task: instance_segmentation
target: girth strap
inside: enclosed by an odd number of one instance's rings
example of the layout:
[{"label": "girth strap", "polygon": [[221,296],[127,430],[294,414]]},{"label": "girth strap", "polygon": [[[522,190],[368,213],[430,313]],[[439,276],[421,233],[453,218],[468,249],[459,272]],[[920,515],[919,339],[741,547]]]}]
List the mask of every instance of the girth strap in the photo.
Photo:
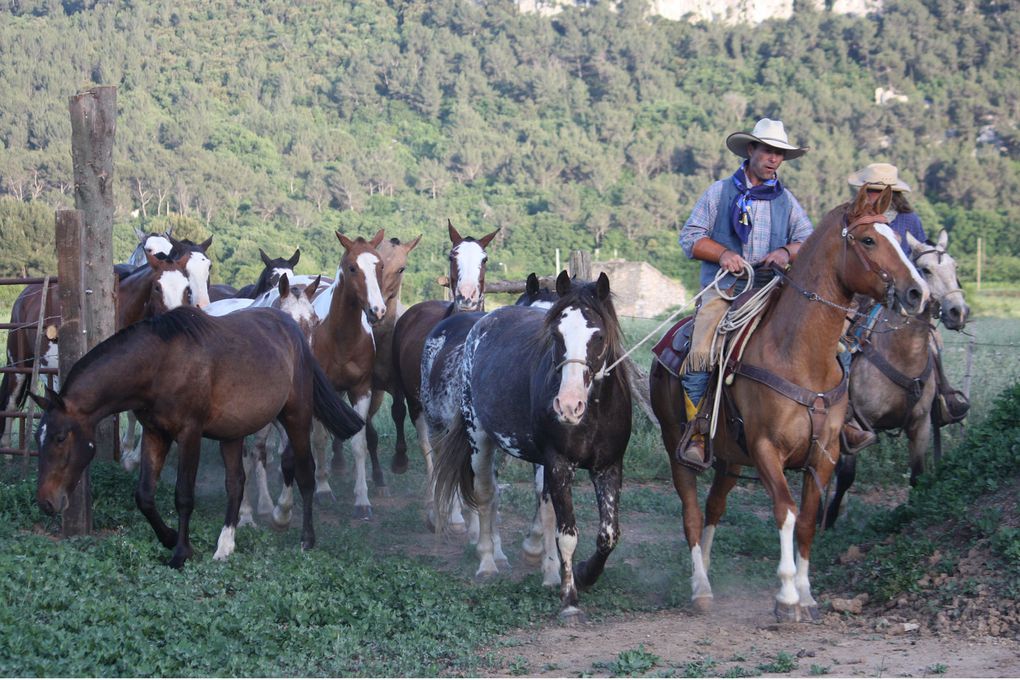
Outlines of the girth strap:
[{"label": "girth strap", "polygon": [[823,393],[815,392],[795,384],[765,369],[739,361],[731,367],[733,372],[765,385],[777,392],[798,403],[808,407],[815,407],[819,399],[826,408],[834,402],[839,400],[846,394],[848,385],[848,377],[845,370],[840,381],[835,388]]},{"label": "girth strap", "polygon": [[911,397],[913,402],[920,398],[924,384],[932,373],[934,365],[932,351],[928,350],[926,367],[916,378],[911,378],[901,372],[889,363],[887,359],[870,344],[865,344],[862,348],[861,355],[876,367],[880,372],[897,385],[905,390]]}]

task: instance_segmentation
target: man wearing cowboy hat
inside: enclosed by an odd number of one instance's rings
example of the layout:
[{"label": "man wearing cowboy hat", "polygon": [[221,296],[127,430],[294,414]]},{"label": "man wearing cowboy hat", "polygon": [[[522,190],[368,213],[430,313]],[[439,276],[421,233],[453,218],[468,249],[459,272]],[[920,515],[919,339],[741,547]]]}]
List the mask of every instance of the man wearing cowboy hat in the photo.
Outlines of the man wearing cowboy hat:
[{"label": "man wearing cowboy hat", "polygon": [[[752,131],[732,133],[726,140],[727,148],[745,160],[731,177],[713,183],[698,200],[690,217],[680,232],[679,242],[687,257],[702,260],[700,282],[703,288],[712,283],[720,269],[728,272],[717,285],[703,293],[696,315],[689,354],[684,364],[682,378],[688,422],[694,422],[710,378],[712,338],[730,303],[718,293],[736,284],[735,274],[742,272],[746,265],[764,263],[787,267],[813,228],[805,211],[791,193],[780,182],[777,172],[782,163],[803,156],[808,149],[790,143],[782,121],[763,118],[756,123]],[[697,433],[674,454],[679,462],[700,471],[712,465],[706,458],[703,434]]]},{"label": "man wearing cowboy hat", "polygon": [[927,238],[920,219],[913,211],[904,194],[911,192],[911,188],[898,177],[898,170],[896,166],[886,163],[873,163],[847,177],[850,187],[859,189],[863,186],[867,188],[869,194],[877,195],[888,186],[892,188],[893,200],[886,214],[889,226],[901,238],[901,247],[906,255],[910,257],[911,251],[907,238],[908,233],[923,244]]}]

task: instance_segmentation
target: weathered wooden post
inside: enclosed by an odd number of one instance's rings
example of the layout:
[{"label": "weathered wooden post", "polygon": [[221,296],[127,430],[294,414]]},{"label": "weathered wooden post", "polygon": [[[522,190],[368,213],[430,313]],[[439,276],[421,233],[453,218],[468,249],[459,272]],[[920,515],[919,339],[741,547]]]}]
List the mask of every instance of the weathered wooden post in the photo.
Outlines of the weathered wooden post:
[{"label": "weathered wooden post", "polygon": [[592,281],[592,261],[591,252],[576,250],[570,252],[569,265],[569,272],[571,276],[576,277],[581,280],[588,281]]},{"label": "weathered wooden post", "polygon": [[[112,236],[114,209],[113,189],[114,183],[113,151],[116,126],[116,86],[100,86],[80,92],[68,99],[72,129],[72,147],[75,205],[82,212],[84,223],[81,238],[81,280],[85,302],[82,312],[82,328],[86,337],[85,352],[116,332],[116,283],[113,271]],[[96,430],[97,455],[115,459],[118,452],[117,419],[115,415],[101,423]],[[61,278],[61,287],[65,287],[65,280]]]},{"label": "weathered wooden post", "polygon": [[[59,351],[59,370],[62,380],[66,378],[72,366],[87,350],[87,335],[85,327],[85,287],[84,283],[82,247],[84,228],[84,218],[80,210],[58,210],[56,214],[56,226],[55,239],[58,261],[58,271],[61,323],[58,347]],[[63,532],[65,536],[88,534],[92,529],[92,507],[90,473],[87,468],[83,473],[80,482],[70,496],[69,505],[62,513]]]}]

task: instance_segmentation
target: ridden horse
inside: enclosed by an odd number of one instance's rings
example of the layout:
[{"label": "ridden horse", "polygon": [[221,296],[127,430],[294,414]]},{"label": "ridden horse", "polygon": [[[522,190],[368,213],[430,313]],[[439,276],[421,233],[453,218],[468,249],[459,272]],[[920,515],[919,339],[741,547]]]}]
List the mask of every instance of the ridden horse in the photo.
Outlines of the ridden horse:
[{"label": "ridden horse", "polygon": [[[386,307],[380,286],[382,261],[376,248],[385,236],[381,229],[370,242],[359,236],[355,241],[336,231],[337,237],[344,249],[333,283],[315,299],[315,309],[322,320],[312,333],[312,350],[334,388],[347,396],[362,421],[366,418],[370,402],[375,349],[372,327],[384,318]],[[355,519],[370,519],[371,505],[367,494],[366,461],[368,455],[365,428],[354,434],[352,442],[355,462],[354,515]],[[326,498],[334,497],[327,478],[325,433],[316,426],[313,436],[313,451],[316,463],[316,495]],[[273,522],[284,527],[289,523],[292,494],[291,485],[286,483],[273,514]],[[328,313],[319,312],[322,303],[328,304]]]},{"label": "ridden horse", "polygon": [[[928,285],[930,292],[929,305],[914,317],[893,319],[887,313],[879,315],[862,344],[862,350],[853,355],[849,386],[850,403],[855,416],[876,431],[903,430],[909,441],[910,484],[914,485],[925,469],[925,456],[934,429],[942,425],[932,420],[938,378],[932,341],[939,320],[949,329],[959,331],[965,327],[969,312],[956,272],[956,261],[947,253],[948,233],[942,230],[936,243],[922,243],[907,233],[911,260]],[[837,464],[835,492],[826,514],[826,528],[832,527],[837,519],[842,498],[855,479],[857,456],[844,453]]]},{"label": "ridden horse", "polygon": [[[578,590],[594,585],[619,537],[618,507],[622,477],[622,462],[631,432],[631,394],[625,364],[606,372],[623,353],[621,330],[610,297],[609,281],[603,272],[594,284],[573,283],[565,271],[557,279],[558,302],[546,313],[520,306],[503,307],[476,321],[467,335],[457,369],[459,388],[449,393],[452,414],[435,444],[436,513],[442,522],[458,492],[467,505],[478,509],[480,529],[478,548],[480,562],[476,577],[497,574],[494,451],[497,446],[515,457],[545,466],[545,490],[555,510],[556,540],[561,559],[561,618],[572,621],[584,618],[578,605]],[[586,561],[574,563],[578,536],[570,487],[577,467],[589,470],[599,508],[600,521],[595,554]],[[436,374],[422,376],[430,384]]]},{"label": "ridden horse", "polygon": [[407,448],[404,433],[404,416],[409,410],[430,475],[432,467],[431,447],[420,401],[422,353],[426,336],[444,318],[458,312],[482,311],[484,307],[484,283],[487,258],[486,249],[499,230],[477,239],[461,236],[448,219],[448,233],[452,245],[449,256],[449,284],[454,297],[453,302],[430,300],[415,304],[402,315],[395,325],[392,352],[393,381],[391,393],[393,397],[392,415],[396,433],[395,452],[391,464],[392,472],[403,474],[408,467]]},{"label": "ridden horse", "polygon": [[[186,269],[190,253],[175,261],[161,258],[153,254],[146,254],[148,264],[138,268],[117,281],[116,314],[116,328],[121,329],[145,317],[161,313],[179,306],[189,304],[191,295]],[[10,322],[21,326],[10,331],[7,338],[7,357],[9,366],[29,365],[35,358],[35,335],[42,299],[42,284],[29,284],[21,292],[12,307]],[[59,297],[60,291],[58,283],[49,286],[45,302],[46,316],[43,323],[46,330],[40,346],[40,366],[57,368],[58,362],[57,350],[61,320]],[[28,378],[23,374],[5,373],[0,381],[0,407],[7,411],[23,405],[29,391]],[[0,419],[0,434],[4,428],[6,419]]]},{"label": "ridden horse", "polygon": [[[103,417],[125,410],[134,410],[143,425],[143,456],[135,501],[164,546],[174,551],[168,565],[179,569],[193,553],[189,538],[189,525],[195,497],[195,484],[203,437],[219,440],[226,471],[227,511],[214,559],[225,559],[232,553],[244,478],[241,456],[243,438],[277,419],[286,430],[292,447],[283,462],[284,480],[297,478],[305,502],[301,546],[309,550],[315,543],[312,515],[314,466],[310,453],[309,435],[313,416],[339,437],[351,436],[363,423],[331,387],[295,322],[279,310],[255,309],[216,319],[195,308],[182,308],[126,328],[95,347],[73,366],[59,394],[48,389],[46,397],[32,396],[44,411],[37,433],[39,452],[37,500],[42,510],[51,514],[65,509],[71,492],[95,454],[94,428]],[[179,522],[176,532],[165,524],[155,504],[155,490],[171,441],[177,441],[179,452],[175,499]]]},{"label": "ridden horse", "polygon": [[[681,381],[654,359],[650,376],[651,401],[670,460],[674,485],[683,505],[683,525],[692,560],[692,599],[696,609],[704,611],[711,607],[712,591],[707,575],[715,530],[725,509],[726,497],[737,481],[741,466],[753,466],[770,497],[780,540],[779,589],[774,612],[780,620],[820,619],[809,581],[809,557],[823,487],[827,484],[839,454],[838,437],[847,412],[846,379],[836,355],[846,312],[856,292],[880,301],[895,299],[909,313],[917,313],[927,301],[928,288],[906,257],[882,214],[892,199],[888,188],[872,206],[863,188],[854,201],[829,212],[802,246],[795,263],[773,303],[746,344],[718,419],[721,425],[710,442],[718,460],[703,519],[697,500],[696,472],[682,465],[674,455],[685,423]],[[800,513],[784,477],[785,469],[805,469]],[[730,430],[742,417],[743,433]]]}]

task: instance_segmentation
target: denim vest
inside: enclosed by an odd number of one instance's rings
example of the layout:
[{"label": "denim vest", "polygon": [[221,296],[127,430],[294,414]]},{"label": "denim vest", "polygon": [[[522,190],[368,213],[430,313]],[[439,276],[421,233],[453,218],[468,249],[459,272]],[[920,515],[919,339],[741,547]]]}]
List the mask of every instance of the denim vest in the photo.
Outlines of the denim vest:
[{"label": "denim vest", "polygon": [[[728,249],[742,255],[743,245],[732,226],[731,217],[731,205],[738,191],[732,180],[727,179],[723,187],[717,212],[717,219],[708,236]],[[771,230],[769,240],[769,252],[789,244],[790,224],[792,205],[789,192],[784,189],[783,194],[769,203],[771,211]],[[703,261],[701,265],[700,284],[703,288],[712,282],[720,268],[718,263]],[[736,281],[735,275],[729,273],[720,282],[720,288],[724,289],[733,285]]]}]

